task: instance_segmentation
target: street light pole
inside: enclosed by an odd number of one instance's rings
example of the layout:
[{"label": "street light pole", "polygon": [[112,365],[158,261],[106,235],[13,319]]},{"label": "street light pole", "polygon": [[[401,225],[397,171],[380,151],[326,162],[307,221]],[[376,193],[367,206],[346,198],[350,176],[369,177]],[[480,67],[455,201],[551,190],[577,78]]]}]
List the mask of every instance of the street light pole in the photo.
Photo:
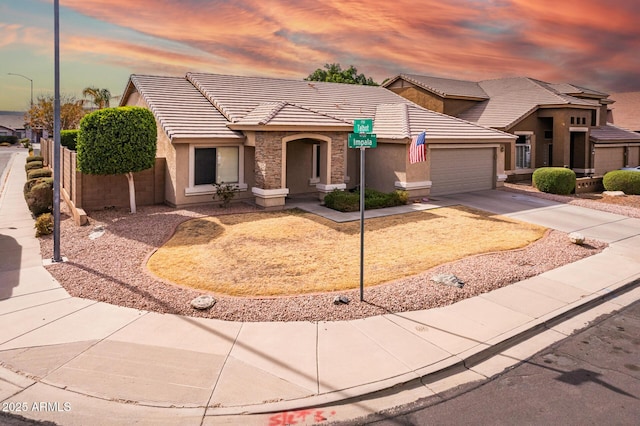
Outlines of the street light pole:
[{"label": "street light pole", "polygon": [[32,108],[33,104],[33,80],[30,78],[21,74],[13,73],[8,73],[8,75],[20,76],[21,77],[26,79],[30,81],[30,87],[31,91],[30,96],[30,105]]},{"label": "street light pole", "polygon": [[[30,109],[33,108],[33,80],[30,78],[24,75],[15,73],[6,73],[9,75],[17,76],[21,77],[30,81]],[[31,129],[31,135],[30,140],[33,145],[34,141],[33,129]]]}]

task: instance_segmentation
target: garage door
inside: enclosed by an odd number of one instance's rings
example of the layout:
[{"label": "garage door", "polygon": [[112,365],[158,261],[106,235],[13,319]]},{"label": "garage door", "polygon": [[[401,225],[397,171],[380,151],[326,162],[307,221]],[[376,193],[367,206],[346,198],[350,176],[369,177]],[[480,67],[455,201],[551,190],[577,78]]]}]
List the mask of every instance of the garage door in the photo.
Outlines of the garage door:
[{"label": "garage door", "polygon": [[604,175],[606,172],[624,167],[624,147],[595,147],[595,173],[598,175]]},{"label": "garage door", "polygon": [[459,149],[431,149],[431,195],[442,195],[489,189],[494,188],[495,175],[494,156],[494,148],[461,148]]}]

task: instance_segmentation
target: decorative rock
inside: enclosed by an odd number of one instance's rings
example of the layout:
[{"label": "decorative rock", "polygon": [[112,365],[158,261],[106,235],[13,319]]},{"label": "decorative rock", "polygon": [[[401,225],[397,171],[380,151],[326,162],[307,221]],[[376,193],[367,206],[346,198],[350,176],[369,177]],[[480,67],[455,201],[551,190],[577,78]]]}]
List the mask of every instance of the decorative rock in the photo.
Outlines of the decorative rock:
[{"label": "decorative rock", "polygon": [[431,277],[431,281],[442,284],[459,288],[462,288],[464,285],[464,281],[460,280],[459,278],[452,274],[439,274]]},{"label": "decorative rock", "polygon": [[333,303],[336,305],[344,304],[348,304],[350,301],[348,297],[341,295],[335,297]]},{"label": "decorative rock", "polygon": [[603,194],[603,196],[620,197],[622,197],[626,195],[623,191],[605,191],[601,194]]},{"label": "decorative rock", "polygon": [[90,234],[89,233],[89,238],[90,240],[94,240],[102,236],[105,232],[104,227],[101,225],[95,227],[94,228]]},{"label": "decorative rock", "polygon": [[191,301],[190,303],[193,308],[200,310],[205,310],[210,308],[215,305],[216,301],[212,296],[208,295],[204,295],[196,298]]},{"label": "decorative rock", "polygon": [[584,235],[581,234],[577,232],[573,232],[568,235],[569,240],[574,244],[581,245],[583,244],[585,239]]}]

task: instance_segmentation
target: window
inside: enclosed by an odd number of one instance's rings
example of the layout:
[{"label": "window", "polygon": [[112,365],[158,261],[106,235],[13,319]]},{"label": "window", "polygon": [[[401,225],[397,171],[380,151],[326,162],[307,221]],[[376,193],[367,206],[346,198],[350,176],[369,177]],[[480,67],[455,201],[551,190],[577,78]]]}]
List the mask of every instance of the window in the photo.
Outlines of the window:
[{"label": "window", "polygon": [[321,153],[320,144],[313,144],[312,151],[312,175],[309,181],[310,184],[316,184],[320,182],[321,158]]},{"label": "window", "polygon": [[544,139],[553,139],[553,131],[551,130],[545,130],[544,133]]},{"label": "window", "polygon": [[519,137],[516,141],[516,169],[527,169],[531,167],[531,135],[516,135]]},{"label": "window", "polygon": [[582,125],[586,125],[586,117],[582,117],[581,119],[581,123]]},{"label": "window", "polygon": [[575,123],[575,117],[572,116],[570,119],[571,126],[572,125],[576,124]]},{"label": "window", "polygon": [[239,154],[238,147],[209,147],[205,148],[194,148],[194,170],[193,181],[194,185],[209,185],[214,183],[236,183],[240,180],[238,179],[239,161]]}]

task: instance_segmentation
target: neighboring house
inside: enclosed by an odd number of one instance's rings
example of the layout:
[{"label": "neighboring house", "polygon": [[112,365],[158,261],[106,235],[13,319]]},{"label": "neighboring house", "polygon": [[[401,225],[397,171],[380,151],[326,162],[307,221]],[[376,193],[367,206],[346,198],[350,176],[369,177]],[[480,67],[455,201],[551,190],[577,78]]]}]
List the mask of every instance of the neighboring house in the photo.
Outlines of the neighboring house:
[{"label": "neighboring house", "polygon": [[[353,119],[369,118],[374,120],[373,132],[377,135],[378,147],[366,150],[366,186],[385,191],[404,189],[413,197],[500,187],[505,178],[503,152],[512,150],[516,137],[425,109],[381,87],[265,78],[193,73],[189,73],[184,77],[132,75],[119,105],[146,106],[153,112],[158,123],[158,156],[166,158],[165,201],[174,206],[211,202],[214,182],[234,183],[240,191],[239,198],[254,198],[257,204],[264,207],[283,206],[286,198],[309,193],[321,198],[335,189],[351,189],[359,184],[359,149],[347,148],[348,135],[353,131]],[[427,162],[411,164],[408,159],[410,141],[426,129]]]},{"label": "neighboring house", "polygon": [[11,111],[0,111],[0,136],[15,136],[21,139],[26,137],[25,123],[24,116],[25,112]]},{"label": "neighboring house", "polygon": [[610,95],[610,98],[616,102],[611,108],[609,122],[619,127],[636,132],[640,133],[640,92],[624,92],[620,93],[614,93]]},{"label": "neighboring house", "polygon": [[401,74],[384,83],[384,87],[426,108],[485,126],[513,134],[518,138],[505,159],[505,169],[511,181],[530,178],[536,168],[548,166],[568,167],[574,170],[578,176],[602,175],[608,171],[625,166],[634,166],[640,164],[640,135],[607,124],[607,109],[614,101],[605,93],[569,84],[552,84],[526,77],[505,78],[475,82],[416,75]]}]

